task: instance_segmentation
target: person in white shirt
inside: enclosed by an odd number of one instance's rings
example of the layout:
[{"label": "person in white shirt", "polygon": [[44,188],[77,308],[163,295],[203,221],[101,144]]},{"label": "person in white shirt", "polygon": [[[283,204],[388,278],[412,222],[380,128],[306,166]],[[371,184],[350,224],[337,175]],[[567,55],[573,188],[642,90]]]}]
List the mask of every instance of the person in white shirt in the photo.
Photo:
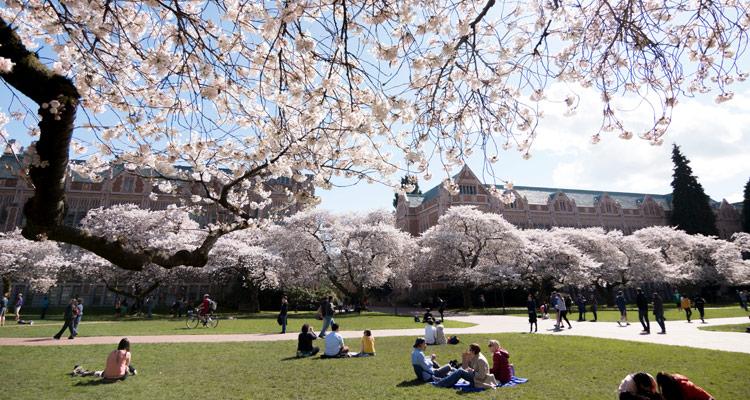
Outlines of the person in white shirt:
[{"label": "person in white shirt", "polygon": [[325,336],[325,346],[324,357],[348,357],[349,353],[349,348],[345,344],[342,336],[338,332],[340,326],[336,323],[331,324],[331,332]]},{"label": "person in white shirt", "polygon": [[428,345],[432,345],[436,344],[436,335],[437,331],[434,325],[434,321],[432,320],[428,320],[425,326],[425,333],[424,337]]}]

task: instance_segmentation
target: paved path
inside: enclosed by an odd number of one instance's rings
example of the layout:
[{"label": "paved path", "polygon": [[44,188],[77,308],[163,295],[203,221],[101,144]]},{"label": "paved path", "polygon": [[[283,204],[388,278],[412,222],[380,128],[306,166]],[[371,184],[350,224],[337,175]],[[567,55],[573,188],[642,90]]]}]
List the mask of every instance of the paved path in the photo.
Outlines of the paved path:
[{"label": "paved path", "polygon": [[[615,322],[573,322],[573,328],[556,331],[552,330],[553,320],[539,320],[539,334],[584,336],[671,345],[746,353],[750,354],[750,334],[742,333],[705,331],[697,329],[701,326],[749,323],[748,318],[744,317],[731,318],[709,319],[705,325],[698,322],[688,323],[684,320],[674,321],[667,321],[667,335],[652,334],[648,335],[640,335],[641,326],[637,322],[625,327],[618,327]],[[296,340],[298,333],[283,334],[244,334],[129,336],[131,343],[203,343]],[[527,318],[507,316],[455,316],[448,319],[478,324],[472,327],[446,329],[446,335],[480,334],[514,332],[528,332]],[[86,337],[81,336],[74,340],[43,338],[0,338],[0,346],[20,345],[37,346],[113,344],[120,340],[121,336],[108,336]],[[378,337],[405,336],[422,336],[424,332],[423,328],[408,329],[373,330],[373,336]],[[361,338],[361,331],[344,331],[340,333],[346,338]],[[652,321],[652,332],[658,332],[658,326]]]}]

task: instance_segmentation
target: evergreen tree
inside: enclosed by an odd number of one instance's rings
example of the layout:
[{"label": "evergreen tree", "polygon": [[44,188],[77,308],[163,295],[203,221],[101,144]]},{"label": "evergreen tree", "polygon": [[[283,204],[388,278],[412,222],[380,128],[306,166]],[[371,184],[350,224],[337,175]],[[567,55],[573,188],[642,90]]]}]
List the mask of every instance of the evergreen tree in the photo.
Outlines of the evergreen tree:
[{"label": "evergreen tree", "polygon": [[744,196],[742,208],[742,221],[743,231],[750,233],[750,180],[749,178],[744,190]]},{"label": "evergreen tree", "polygon": [[673,145],[672,159],[674,164],[672,203],[671,224],[691,234],[718,235],[716,227],[716,217],[709,203],[709,198],[705,193],[701,185],[693,174],[688,160],[680,151],[679,146]]},{"label": "evergreen tree", "polygon": [[[412,182],[416,188],[407,194],[416,194],[420,195],[423,193],[419,187],[418,182],[415,176],[406,175],[401,178],[401,184],[404,185]],[[395,209],[398,203],[398,194],[395,194],[392,204]]]}]

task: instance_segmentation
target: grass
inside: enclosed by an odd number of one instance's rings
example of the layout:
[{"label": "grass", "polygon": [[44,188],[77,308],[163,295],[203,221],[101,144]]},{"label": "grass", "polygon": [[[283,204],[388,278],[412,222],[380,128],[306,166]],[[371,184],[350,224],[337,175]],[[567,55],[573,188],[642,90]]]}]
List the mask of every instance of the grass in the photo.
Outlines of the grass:
[{"label": "grass", "polygon": [[[152,320],[140,319],[127,319],[116,321],[87,321],[85,313],[79,329],[80,336],[115,336],[205,334],[269,333],[279,333],[281,328],[277,323],[275,312],[239,316],[234,319],[221,319],[216,329],[200,327],[196,329],[186,329],[185,319],[156,318]],[[341,326],[342,330],[421,328],[424,325],[414,323],[412,317],[387,315],[382,313],[366,312],[360,315],[352,314],[338,315],[334,318]],[[15,325],[15,321],[9,320],[6,327],[0,327],[0,337],[51,337],[61,328],[62,320],[38,321],[33,325]],[[309,323],[317,331],[322,325],[322,321],[315,320],[314,313],[290,313],[288,321],[288,331],[297,332],[304,323]],[[473,326],[473,324],[454,321],[445,321],[446,328],[457,328]]]},{"label": "grass", "polygon": [[742,324],[722,325],[710,326],[700,327],[699,329],[708,331],[731,332],[740,332],[745,333],[750,326],[750,322]]},{"label": "grass", "polygon": [[[0,347],[0,367],[5,381],[14,383],[3,387],[4,398],[13,399],[135,399],[147,397],[151,400],[196,398],[215,399],[436,399],[458,399],[464,397],[452,391],[415,383],[409,360],[413,337],[376,338],[378,356],[370,358],[341,360],[297,359],[290,357],[295,351],[294,342],[260,342],[236,344],[178,344],[134,345],[133,362],[140,374],[123,382],[105,385],[92,378],[73,378],[66,375],[75,363],[90,369],[101,368],[107,354],[115,346]],[[460,346],[432,346],[427,351],[436,353],[441,362],[459,358],[469,342],[477,342],[485,349],[488,338],[498,339],[509,350],[518,375],[529,379],[528,384],[469,395],[477,399],[614,399],[619,380],[632,371],[679,371],[720,399],[750,398],[745,366],[750,364],[750,355],[688,348],[589,338],[518,334],[465,335]]]},{"label": "grass", "polygon": [[[718,318],[741,317],[746,317],[749,313],[738,307],[707,307],[705,310],[705,318]],[[611,309],[602,309],[600,308],[597,313],[597,320],[604,322],[614,322],[619,320],[620,316],[619,311]],[[673,308],[665,308],[665,318],[671,321],[682,320],[686,320],[684,312]],[[494,309],[483,310],[472,310],[476,314],[491,314],[489,315],[501,314],[502,309]],[[637,308],[627,308],[628,319],[637,321],[638,317]],[[578,319],[578,314],[577,307],[573,306],[568,312],[568,319],[572,321]],[[507,313],[509,315],[523,317],[527,316],[525,309],[514,309]],[[593,316],[588,306],[586,316],[587,320],[591,320]],[[697,310],[693,309],[692,319],[699,319],[699,314]],[[653,310],[649,306],[649,316],[653,316]],[[554,310],[549,314],[554,315]]]}]

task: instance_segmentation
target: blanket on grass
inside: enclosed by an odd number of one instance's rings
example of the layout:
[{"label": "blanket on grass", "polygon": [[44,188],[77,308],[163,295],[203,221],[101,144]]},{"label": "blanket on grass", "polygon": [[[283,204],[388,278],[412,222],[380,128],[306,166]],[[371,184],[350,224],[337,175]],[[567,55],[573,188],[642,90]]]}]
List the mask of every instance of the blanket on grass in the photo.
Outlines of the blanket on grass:
[{"label": "blanket on grass", "polygon": [[[473,387],[467,380],[461,379],[454,385],[453,389],[458,389],[464,392],[480,392],[486,390],[483,388],[479,388]],[[505,384],[496,386],[499,388],[512,387],[521,384],[525,383],[529,380],[526,378],[522,378],[513,376],[509,382]]]}]

